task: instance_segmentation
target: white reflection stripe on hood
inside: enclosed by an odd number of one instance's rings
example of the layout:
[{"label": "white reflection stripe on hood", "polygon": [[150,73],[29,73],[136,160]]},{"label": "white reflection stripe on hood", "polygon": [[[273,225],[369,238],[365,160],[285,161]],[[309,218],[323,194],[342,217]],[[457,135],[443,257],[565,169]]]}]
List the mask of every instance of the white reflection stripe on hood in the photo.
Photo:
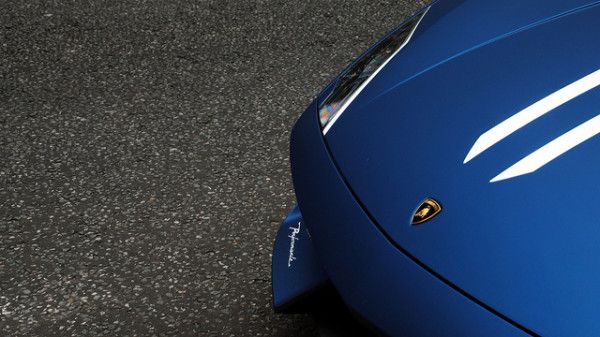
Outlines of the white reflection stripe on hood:
[{"label": "white reflection stripe on hood", "polygon": [[476,141],[465,158],[463,163],[466,163],[495,144],[531,122],[558,107],[584,93],[600,85],[600,69],[578,80],[547,96],[510,117],[481,135]]},{"label": "white reflection stripe on hood", "polygon": [[495,182],[534,172],[559,156],[600,133],[600,115],[599,115],[583,123],[540,148],[519,161],[492,179],[490,182]]}]

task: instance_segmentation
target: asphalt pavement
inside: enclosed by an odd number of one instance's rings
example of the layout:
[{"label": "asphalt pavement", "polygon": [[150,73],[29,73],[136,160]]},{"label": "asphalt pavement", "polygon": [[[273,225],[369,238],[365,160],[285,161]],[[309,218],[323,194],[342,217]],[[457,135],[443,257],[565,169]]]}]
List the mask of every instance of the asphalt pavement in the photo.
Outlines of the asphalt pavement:
[{"label": "asphalt pavement", "polygon": [[290,128],[318,91],[356,56],[423,4],[417,1],[173,1],[155,0],[119,1],[41,1],[4,0],[0,14],[0,336],[314,336],[318,330],[311,315],[276,315],[271,308],[270,281],[270,252],[278,225],[295,201],[289,171],[288,148]]}]

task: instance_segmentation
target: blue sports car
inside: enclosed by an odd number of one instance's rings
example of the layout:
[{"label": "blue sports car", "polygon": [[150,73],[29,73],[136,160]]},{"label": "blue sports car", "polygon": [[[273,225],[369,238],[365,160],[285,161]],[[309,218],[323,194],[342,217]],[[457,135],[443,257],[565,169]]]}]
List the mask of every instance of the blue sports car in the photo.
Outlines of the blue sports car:
[{"label": "blue sports car", "polygon": [[333,288],[350,311],[380,334],[399,336],[600,336],[600,0],[439,0],[422,9],[370,48],[328,85],[296,122],[291,138],[291,166],[297,204],[281,225],[274,246],[272,265],[273,300],[275,309],[284,311],[328,286]]}]

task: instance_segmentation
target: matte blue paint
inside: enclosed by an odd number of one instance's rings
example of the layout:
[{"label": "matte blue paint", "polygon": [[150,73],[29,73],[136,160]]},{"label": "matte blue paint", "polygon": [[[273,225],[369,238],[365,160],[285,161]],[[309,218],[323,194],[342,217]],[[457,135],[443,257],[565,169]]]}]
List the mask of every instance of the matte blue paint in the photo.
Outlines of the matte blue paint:
[{"label": "matte blue paint", "polygon": [[[517,33],[582,10],[599,3],[600,1],[580,0],[548,0],[524,1],[514,0],[506,1],[476,0],[466,1],[456,0],[442,1],[435,3],[421,22],[411,41],[416,41],[407,45],[386,67],[352,104],[360,106],[376,97],[413,77],[420,75],[468,52],[485,46]],[[519,55],[519,51],[511,51]]]},{"label": "matte blue paint", "polygon": [[[305,225],[298,207],[294,207],[283,222],[278,232],[274,246],[272,260],[272,283],[273,303],[276,310],[282,309],[304,295],[327,283],[327,277],[317,260],[314,249],[312,246],[309,234]],[[294,238],[294,253],[295,260],[289,262],[291,239]],[[300,231],[294,234],[295,229]]]},{"label": "matte blue paint", "polygon": [[303,218],[309,228],[315,249],[326,272],[343,299],[351,308],[382,331],[391,335],[414,336],[522,336],[523,332],[455,290],[424,269],[396,248],[369,219],[346,186],[330,157],[320,134],[315,105],[311,106],[297,123],[292,133],[291,156],[293,179]]},{"label": "matte blue paint", "polygon": [[[314,103],[303,115],[293,130],[291,154],[295,191],[322,267],[344,299],[354,310],[389,334],[440,335],[509,335],[523,331],[545,335],[600,336],[600,228],[600,155],[600,137],[592,138],[531,174],[491,184],[489,180],[525,156],[564,133],[600,113],[600,88],[593,89],[519,130],[466,164],[462,161],[478,136],[527,106],[600,67],[600,8],[597,1],[582,0],[506,1],[477,0],[441,1],[434,4],[407,46],[378,74],[331,128],[324,140],[320,133]],[[409,225],[413,211],[426,196],[439,200],[444,208],[438,217],[420,226]],[[331,85],[318,97],[317,102],[329,93]]]}]

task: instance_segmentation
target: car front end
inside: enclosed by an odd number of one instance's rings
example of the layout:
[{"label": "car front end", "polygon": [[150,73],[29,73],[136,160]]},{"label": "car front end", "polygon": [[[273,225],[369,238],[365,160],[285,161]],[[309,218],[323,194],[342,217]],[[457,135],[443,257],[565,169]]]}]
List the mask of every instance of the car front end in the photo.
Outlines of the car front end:
[{"label": "car front end", "polygon": [[600,211],[593,207],[574,212],[584,199],[587,206],[600,200],[596,189],[599,142],[594,137],[599,134],[600,95],[599,46],[588,43],[599,30],[600,9],[597,2],[583,1],[518,2],[466,1],[437,1],[418,12],[362,55],[326,88],[304,112],[293,128],[290,148],[291,168],[297,204],[281,225],[274,246],[272,272],[274,308],[284,311],[325,285],[331,285],[351,311],[383,335],[450,336],[594,335],[600,328],[593,315],[600,302],[594,291],[600,291],[596,239],[600,240],[596,224]]}]

